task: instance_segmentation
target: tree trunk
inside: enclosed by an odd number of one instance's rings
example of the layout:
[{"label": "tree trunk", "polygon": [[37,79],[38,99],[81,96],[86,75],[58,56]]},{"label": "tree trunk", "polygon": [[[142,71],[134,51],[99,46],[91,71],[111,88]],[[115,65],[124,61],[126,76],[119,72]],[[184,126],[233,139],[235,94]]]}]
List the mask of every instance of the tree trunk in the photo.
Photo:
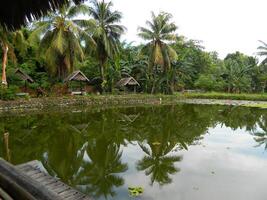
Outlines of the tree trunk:
[{"label": "tree trunk", "polygon": [[228,93],[232,92],[231,91],[231,87],[232,86],[228,85]]},{"label": "tree trunk", "polygon": [[265,91],[267,81],[264,81],[263,88],[262,89],[262,93],[266,92]]},{"label": "tree trunk", "polygon": [[105,92],[105,86],[106,82],[105,78],[104,69],[105,61],[101,60],[100,63],[100,74],[102,81],[102,91]]},{"label": "tree trunk", "polygon": [[104,83],[105,80],[104,69],[104,65],[102,61],[100,67],[100,72],[101,78]]},{"label": "tree trunk", "polygon": [[2,84],[7,86],[6,73],[7,56],[8,52],[8,48],[7,44],[3,44],[2,50],[3,50],[2,65]]}]

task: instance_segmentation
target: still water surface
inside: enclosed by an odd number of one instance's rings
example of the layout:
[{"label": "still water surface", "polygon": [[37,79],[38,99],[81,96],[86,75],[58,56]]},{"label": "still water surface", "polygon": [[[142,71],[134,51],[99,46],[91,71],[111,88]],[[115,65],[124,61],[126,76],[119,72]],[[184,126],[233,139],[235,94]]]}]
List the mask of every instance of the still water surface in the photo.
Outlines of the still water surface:
[{"label": "still water surface", "polygon": [[[14,165],[34,160],[39,160],[47,171],[53,176],[58,177],[68,184],[100,200],[108,199],[113,200],[241,200],[267,200],[267,111],[253,108],[247,108],[223,106],[183,105],[174,106],[142,107],[95,109],[86,112],[78,109],[72,111],[22,115],[18,116],[10,115],[0,117],[0,130],[10,132],[9,141],[10,154],[7,155],[4,143],[0,140],[0,156],[10,160]],[[128,187],[144,187],[144,193],[138,197],[129,196]]]}]

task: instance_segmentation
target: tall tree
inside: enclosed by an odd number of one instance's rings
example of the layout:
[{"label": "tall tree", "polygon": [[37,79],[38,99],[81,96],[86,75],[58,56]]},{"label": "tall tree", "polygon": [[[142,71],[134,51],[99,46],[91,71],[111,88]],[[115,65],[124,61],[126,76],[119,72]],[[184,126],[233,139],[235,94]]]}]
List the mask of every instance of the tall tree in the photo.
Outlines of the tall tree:
[{"label": "tall tree", "polygon": [[171,46],[171,42],[175,42],[177,37],[175,33],[177,26],[172,22],[170,22],[172,15],[168,13],[161,12],[156,16],[152,11],[152,20],[146,22],[148,28],[144,27],[138,27],[139,32],[137,36],[149,42],[142,48],[141,52],[149,57],[149,67],[148,71],[149,71],[151,89],[151,93],[155,93],[157,89],[156,88],[160,86],[160,91],[166,93],[172,93],[174,88],[173,83],[175,81],[170,81],[170,79],[173,79],[172,72],[170,71],[171,63],[177,59],[177,54],[175,50]]},{"label": "tall tree", "polygon": [[119,49],[119,40],[121,36],[125,31],[125,27],[119,24],[123,15],[120,12],[111,10],[113,5],[112,2],[109,2],[93,0],[91,5],[90,10],[91,15],[95,21],[96,26],[93,35],[94,40],[96,43],[96,56],[99,62],[100,68],[101,79],[105,82],[105,66],[107,61],[109,57],[112,58],[118,53]]},{"label": "tall tree", "polygon": [[25,52],[26,46],[27,46],[24,37],[23,32],[19,30],[17,31],[12,32],[8,31],[5,27],[0,26],[0,43],[2,50],[2,79],[1,83],[4,85],[7,85],[6,68],[8,61],[8,56],[10,57],[12,61],[16,61],[16,56],[14,51],[14,47],[15,48],[21,52]]},{"label": "tall tree", "polygon": [[48,16],[39,21],[34,24],[34,30],[30,38],[32,43],[37,43],[41,36],[40,46],[39,44],[40,55],[43,57],[47,64],[48,70],[52,76],[57,76],[60,81],[65,78],[68,74],[74,70],[76,62],[84,58],[84,52],[82,47],[81,37],[87,43],[94,44],[94,42],[90,35],[84,29],[85,25],[87,27],[92,25],[92,20],[88,19],[82,19],[78,16],[81,14],[88,14],[90,8],[84,4],[76,5],[65,4],[64,6],[55,12],[50,13]]},{"label": "tall tree", "polygon": [[263,56],[264,58],[261,63],[262,64],[267,64],[267,44],[265,42],[261,41],[259,41],[262,45],[258,47],[258,51],[259,50],[257,54],[260,56]]},{"label": "tall tree", "polygon": [[143,50],[149,54],[150,60],[150,67],[157,65],[162,65],[165,72],[170,68],[171,62],[177,58],[177,55],[174,49],[170,46],[170,42],[175,42],[176,38],[175,30],[176,32],[177,27],[174,23],[170,22],[172,15],[168,13],[162,12],[157,15],[152,12],[152,21],[146,21],[148,28],[143,27],[139,27],[139,31],[138,36],[149,42],[144,46]]}]

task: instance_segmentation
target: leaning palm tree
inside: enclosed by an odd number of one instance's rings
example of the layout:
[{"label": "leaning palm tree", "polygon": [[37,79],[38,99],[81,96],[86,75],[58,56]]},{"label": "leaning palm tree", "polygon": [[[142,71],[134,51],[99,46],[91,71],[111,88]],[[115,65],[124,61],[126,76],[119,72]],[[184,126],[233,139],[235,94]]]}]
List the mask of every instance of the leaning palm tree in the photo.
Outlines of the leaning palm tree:
[{"label": "leaning palm tree", "polygon": [[16,48],[19,52],[25,52],[25,51],[27,47],[26,43],[22,30],[18,30],[13,32],[7,30],[5,27],[1,26],[0,27],[0,43],[2,50],[2,85],[7,85],[6,68],[8,62],[8,58],[9,56],[14,63],[16,61],[16,57],[14,49]]},{"label": "leaning palm tree", "polygon": [[262,62],[260,63],[264,65],[267,64],[267,43],[264,42],[260,40],[261,41],[259,41],[262,45],[258,47],[259,52],[258,50],[257,54],[260,56],[263,56],[264,58]]},{"label": "leaning palm tree", "polygon": [[94,40],[96,43],[96,49],[95,53],[100,65],[100,72],[102,80],[105,82],[105,66],[108,58],[113,58],[118,53],[119,49],[119,40],[121,36],[125,31],[125,27],[119,24],[123,15],[117,11],[112,11],[112,6],[113,6],[112,2],[109,2],[93,0],[91,5],[90,10],[91,15],[95,21],[96,25],[93,35]]},{"label": "leaning palm tree", "polygon": [[150,60],[150,72],[153,66],[158,65],[162,66],[164,71],[167,72],[170,67],[172,61],[176,60],[177,55],[174,49],[170,45],[170,43],[175,41],[177,37],[175,33],[177,27],[174,23],[170,22],[172,15],[168,13],[162,12],[156,15],[152,11],[152,21],[146,21],[148,28],[142,27],[138,27],[139,31],[138,36],[145,40],[149,42],[144,46],[143,51],[149,54]]},{"label": "leaning palm tree", "polygon": [[90,45],[94,45],[94,42],[90,34],[83,30],[85,26],[87,27],[92,25],[92,20],[88,19],[81,19],[80,14],[87,14],[89,11],[89,7],[84,4],[76,5],[65,4],[64,6],[55,12],[50,13],[48,16],[37,22],[33,26],[34,30],[30,37],[31,43],[36,44],[40,41],[39,48],[40,56],[43,57],[47,65],[49,73],[53,76],[57,76],[59,80],[64,79],[68,74],[74,70],[75,63],[83,59],[84,57],[84,52],[81,44],[82,44],[81,37],[87,44],[87,41]]}]

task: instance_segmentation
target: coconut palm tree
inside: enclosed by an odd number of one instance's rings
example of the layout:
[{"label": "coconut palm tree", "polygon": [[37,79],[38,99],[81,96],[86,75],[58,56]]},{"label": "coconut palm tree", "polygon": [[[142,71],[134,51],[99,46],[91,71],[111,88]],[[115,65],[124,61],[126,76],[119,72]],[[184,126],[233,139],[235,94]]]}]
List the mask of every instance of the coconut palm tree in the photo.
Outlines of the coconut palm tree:
[{"label": "coconut palm tree", "polygon": [[40,38],[41,38],[39,49],[40,54],[46,62],[49,71],[52,76],[57,76],[60,81],[65,78],[68,74],[74,70],[74,64],[84,58],[84,52],[82,46],[81,38],[92,47],[94,44],[93,40],[88,32],[85,32],[83,27],[87,27],[92,25],[92,20],[88,19],[81,19],[80,14],[88,14],[90,8],[84,4],[76,5],[65,4],[64,6],[55,12],[50,13],[48,16],[37,22],[33,26],[34,30],[30,37],[30,41],[35,44],[38,43]]},{"label": "coconut palm tree", "polygon": [[147,21],[146,23],[149,28],[141,27],[138,28],[139,32],[137,36],[149,42],[144,46],[143,51],[149,54],[150,60],[150,69],[156,65],[161,65],[165,73],[169,69],[172,61],[176,60],[177,55],[174,49],[170,45],[171,42],[175,42],[177,36],[175,33],[177,27],[174,23],[170,22],[172,15],[168,13],[162,12],[157,15],[152,11],[152,21]]},{"label": "coconut palm tree", "polygon": [[267,43],[264,42],[260,40],[261,41],[259,41],[262,45],[257,48],[259,51],[256,53],[260,56],[261,56],[265,57],[261,63],[262,64],[266,64],[267,62]]},{"label": "coconut palm tree", "polygon": [[109,2],[93,0],[91,5],[90,10],[91,15],[95,21],[96,26],[93,35],[94,40],[96,43],[96,49],[95,53],[97,58],[99,62],[101,78],[105,83],[105,66],[108,58],[113,58],[118,53],[119,49],[119,40],[121,36],[125,31],[125,27],[119,24],[123,15],[117,11],[112,11],[112,6],[113,6],[112,2]]}]

